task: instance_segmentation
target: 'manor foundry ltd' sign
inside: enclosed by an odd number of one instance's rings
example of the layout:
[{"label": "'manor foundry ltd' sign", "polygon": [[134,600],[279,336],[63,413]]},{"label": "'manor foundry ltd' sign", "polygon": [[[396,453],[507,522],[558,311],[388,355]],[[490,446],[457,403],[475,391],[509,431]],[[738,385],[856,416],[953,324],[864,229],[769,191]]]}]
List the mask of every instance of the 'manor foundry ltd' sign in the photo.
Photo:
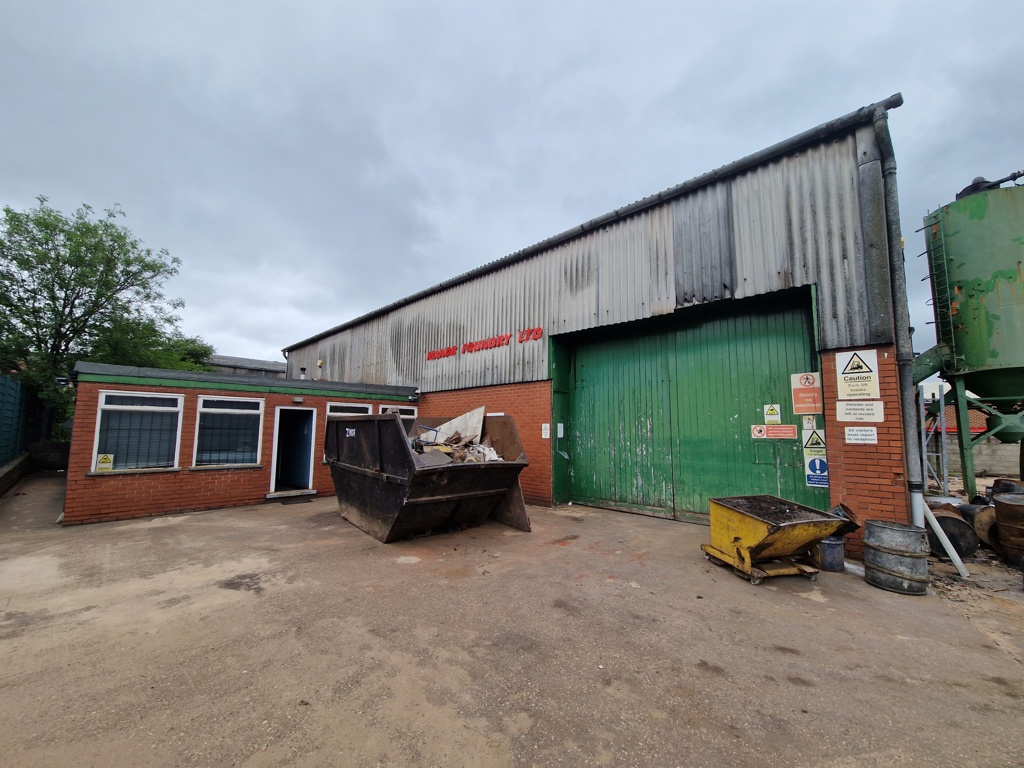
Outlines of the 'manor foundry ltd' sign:
[{"label": "'manor foundry ltd' sign", "polygon": [[[427,361],[447,358],[462,354],[472,353],[503,346],[509,346],[513,334],[501,334],[481,340],[468,342],[430,351],[426,354]],[[517,343],[524,343],[543,339],[543,327],[535,327],[518,332]]]}]

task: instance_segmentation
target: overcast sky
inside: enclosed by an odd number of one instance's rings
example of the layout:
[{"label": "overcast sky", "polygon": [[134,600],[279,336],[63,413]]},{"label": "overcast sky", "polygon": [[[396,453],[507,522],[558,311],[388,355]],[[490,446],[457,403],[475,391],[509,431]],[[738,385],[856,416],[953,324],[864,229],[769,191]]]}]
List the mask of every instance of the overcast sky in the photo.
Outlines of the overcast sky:
[{"label": "overcast sky", "polygon": [[84,202],[100,210],[119,203],[133,232],[152,248],[166,248],[183,262],[167,293],[185,300],[182,329],[207,340],[222,354],[281,360],[280,348],[900,91],[907,102],[891,114],[917,351],[933,344],[919,228],[923,214],[949,201],[977,175],[998,178],[1024,167],[1024,2],[728,2],[469,2],[215,1],[189,2],[0,0],[0,204],[26,210],[40,193],[68,214]]}]

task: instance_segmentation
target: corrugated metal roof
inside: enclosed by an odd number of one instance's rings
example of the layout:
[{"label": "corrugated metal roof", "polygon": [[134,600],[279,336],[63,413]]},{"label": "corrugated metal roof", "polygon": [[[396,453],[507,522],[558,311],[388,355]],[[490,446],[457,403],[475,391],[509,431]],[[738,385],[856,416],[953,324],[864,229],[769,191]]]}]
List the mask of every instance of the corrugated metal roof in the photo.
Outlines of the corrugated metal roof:
[{"label": "corrugated metal roof", "polygon": [[210,356],[210,363],[217,366],[239,368],[255,370],[263,370],[281,372],[285,372],[287,367],[285,361],[272,361],[216,354]]}]

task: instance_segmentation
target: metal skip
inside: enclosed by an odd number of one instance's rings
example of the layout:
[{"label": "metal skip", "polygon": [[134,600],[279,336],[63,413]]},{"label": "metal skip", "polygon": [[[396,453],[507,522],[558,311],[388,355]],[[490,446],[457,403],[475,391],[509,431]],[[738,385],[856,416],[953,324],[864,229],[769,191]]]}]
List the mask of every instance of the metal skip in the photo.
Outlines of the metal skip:
[{"label": "metal skip", "polygon": [[[330,468],[342,517],[383,543],[478,525],[489,518],[529,532],[530,528],[518,476],[528,464],[513,420],[505,415],[483,416],[474,445],[497,455],[454,461],[443,451],[435,450],[419,453],[413,449],[413,442],[425,434],[427,442],[434,440],[445,419],[422,419],[408,436],[397,414],[328,417],[325,452]],[[455,451],[466,448],[468,437],[464,444],[447,446]]]},{"label": "metal skip", "polygon": [[701,545],[706,557],[732,566],[736,572],[749,578],[753,584],[759,584],[764,577],[783,575],[805,575],[814,578],[820,570],[806,562],[810,557],[808,552],[826,537],[843,535],[857,527],[856,523],[842,517],[769,495],[754,495],[710,499],[711,544]]}]

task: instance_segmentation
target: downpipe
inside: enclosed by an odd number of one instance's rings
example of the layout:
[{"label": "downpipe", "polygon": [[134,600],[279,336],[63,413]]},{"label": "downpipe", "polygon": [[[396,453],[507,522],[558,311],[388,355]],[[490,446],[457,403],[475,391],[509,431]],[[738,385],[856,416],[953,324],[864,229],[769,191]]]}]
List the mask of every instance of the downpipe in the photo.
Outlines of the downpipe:
[{"label": "downpipe", "polygon": [[887,120],[887,110],[880,106],[874,113],[874,125],[882,160],[883,190],[886,214],[889,265],[896,340],[896,350],[904,439],[908,490],[910,496],[912,525],[924,528],[926,523],[930,525],[961,577],[967,578],[969,574],[945,533],[925,503],[920,445],[917,438],[918,430],[914,370],[914,357],[910,329],[910,320],[899,210],[896,174],[896,162]]}]

